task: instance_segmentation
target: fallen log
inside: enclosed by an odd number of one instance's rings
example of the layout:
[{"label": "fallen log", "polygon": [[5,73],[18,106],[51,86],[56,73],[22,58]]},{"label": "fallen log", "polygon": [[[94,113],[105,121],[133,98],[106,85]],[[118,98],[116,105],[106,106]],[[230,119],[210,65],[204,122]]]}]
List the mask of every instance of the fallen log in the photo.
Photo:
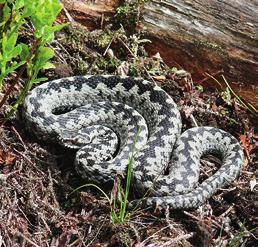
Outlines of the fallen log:
[{"label": "fallen log", "polygon": [[[258,81],[258,8],[257,1],[247,0],[238,0],[234,1],[220,0],[152,0],[145,3],[143,11],[143,24],[147,29],[153,43],[147,46],[152,53],[159,52],[165,61],[171,66],[183,66],[187,71],[191,72],[195,80],[201,80],[206,77],[204,73],[215,74],[219,71],[224,71],[223,74],[230,80],[235,82],[235,88],[238,83],[238,91],[244,93],[243,96],[252,96],[248,97],[254,103],[257,96],[257,91]],[[244,94],[248,87],[247,95]]]},{"label": "fallen log", "polygon": [[[224,74],[227,79],[231,82],[231,86],[237,89],[238,93],[252,103],[258,105],[257,93],[258,79],[258,8],[257,1],[249,0],[236,0],[232,1],[224,0],[150,0],[142,4],[141,10],[142,14],[142,18],[140,27],[145,28],[152,43],[147,45],[147,49],[151,55],[159,52],[164,61],[170,66],[182,67],[191,73],[195,81],[215,84],[215,82],[210,80],[206,80],[206,72],[212,75]],[[67,5],[70,11],[76,13],[78,21],[80,21],[80,13],[84,13],[87,20],[92,18],[95,23],[100,23],[104,15],[113,15],[118,4],[118,0],[102,0],[88,3],[84,1],[74,0],[72,5]],[[88,21],[90,28],[93,28],[92,23]]]}]

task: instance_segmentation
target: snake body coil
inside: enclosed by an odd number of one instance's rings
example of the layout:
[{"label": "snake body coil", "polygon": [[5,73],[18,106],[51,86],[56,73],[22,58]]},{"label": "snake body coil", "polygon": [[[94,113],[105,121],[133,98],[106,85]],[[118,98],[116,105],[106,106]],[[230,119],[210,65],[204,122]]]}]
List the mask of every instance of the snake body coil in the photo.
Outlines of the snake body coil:
[{"label": "snake body coil", "polygon": [[[243,152],[237,140],[227,132],[211,127],[197,127],[187,130],[181,136],[181,118],[176,105],[170,96],[154,83],[145,80],[128,77],[108,76],[78,76],[51,81],[41,85],[32,90],[24,102],[24,117],[29,126],[33,127],[36,134],[59,143],[66,147],[78,149],[75,160],[76,169],[81,176],[97,183],[107,182],[114,179],[117,173],[126,173],[129,158],[134,147],[137,151],[133,169],[133,175],[136,187],[142,192],[152,188],[152,195],[145,200],[145,205],[149,206],[157,203],[163,207],[169,206],[173,208],[193,208],[202,204],[220,188],[236,179],[241,169],[243,162]],[[207,153],[216,153],[221,157],[222,165],[217,172],[200,184],[198,182],[200,170],[200,158]],[[134,143],[137,133],[138,137],[135,145]],[[165,166],[167,169],[164,175]]]}]

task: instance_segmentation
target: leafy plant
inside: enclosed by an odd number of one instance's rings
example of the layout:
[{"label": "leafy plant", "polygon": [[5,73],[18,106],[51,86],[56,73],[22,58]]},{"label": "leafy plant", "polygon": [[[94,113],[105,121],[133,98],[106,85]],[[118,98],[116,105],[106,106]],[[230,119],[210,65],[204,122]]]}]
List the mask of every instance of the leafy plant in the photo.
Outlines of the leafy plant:
[{"label": "leafy plant", "polygon": [[149,43],[150,43],[152,42],[148,39],[142,39],[138,36],[134,34],[130,36],[131,50],[134,57],[137,57],[138,55],[139,47],[144,44]]},{"label": "leafy plant", "polygon": [[97,41],[98,45],[102,48],[104,48],[108,46],[109,44],[113,39],[113,37],[111,33],[110,32],[106,32],[102,34]]},{"label": "leafy plant", "polygon": [[77,188],[70,193],[70,195],[75,192],[83,188],[88,187],[93,187],[100,191],[108,201],[110,208],[111,215],[111,219],[113,224],[122,224],[127,220],[130,215],[129,211],[127,209],[127,205],[129,193],[131,185],[132,179],[133,166],[136,153],[136,145],[140,131],[140,129],[139,129],[136,135],[135,141],[134,142],[133,149],[128,161],[127,175],[126,180],[126,184],[125,189],[123,189],[121,183],[120,179],[118,179],[116,184],[117,188],[117,193],[111,194],[111,196],[108,196],[100,187],[95,184],[85,184]]},{"label": "leafy plant", "polygon": [[[10,114],[12,114],[23,101],[27,93],[31,88],[33,84],[47,80],[47,77],[38,77],[40,70],[52,68],[55,66],[48,61],[54,56],[54,50],[45,46],[54,39],[54,33],[62,29],[65,24],[58,25],[54,25],[57,16],[60,12],[62,8],[58,0],[36,0],[32,1],[28,0],[0,0],[0,4],[3,4],[0,10],[0,73],[0,91],[2,88],[5,78],[15,71],[16,73],[5,95],[0,103],[0,107],[3,105],[11,93],[15,85],[20,79],[22,75],[26,72],[27,78],[17,100],[13,106]],[[30,44],[23,43],[19,39],[20,34],[30,23],[32,26],[32,34],[33,38]]]},{"label": "leafy plant", "polygon": [[201,85],[197,85],[196,84],[195,89],[202,93],[204,90],[203,86]]},{"label": "leafy plant", "polygon": [[120,24],[122,24],[124,26],[128,26],[136,23],[137,21],[137,12],[136,12],[134,7],[126,1],[121,5],[117,9],[116,17]]},{"label": "leafy plant", "polygon": [[138,22],[140,18],[140,9],[141,5],[146,1],[144,0],[134,0],[130,1],[126,0],[116,9],[115,21],[118,25],[122,25],[123,27],[131,29],[133,27],[135,27]]}]

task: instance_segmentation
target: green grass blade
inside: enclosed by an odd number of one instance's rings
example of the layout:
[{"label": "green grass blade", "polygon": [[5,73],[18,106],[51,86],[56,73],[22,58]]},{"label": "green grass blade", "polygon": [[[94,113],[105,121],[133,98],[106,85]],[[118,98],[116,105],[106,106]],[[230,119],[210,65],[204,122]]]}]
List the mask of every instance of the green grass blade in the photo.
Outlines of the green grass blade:
[{"label": "green grass blade", "polygon": [[80,186],[75,189],[70,193],[69,193],[68,197],[69,196],[75,192],[85,187],[93,187],[100,191],[104,196],[106,198],[110,205],[112,205],[112,202],[106,193],[98,186],[94,184],[85,184],[81,186]]},{"label": "green grass blade", "polygon": [[136,143],[137,143],[140,132],[141,131],[140,128],[139,128],[136,135],[133,146],[133,148],[128,164],[127,176],[126,181],[126,185],[124,198],[122,206],[121,218],[122,222],[126,219],[127,213],[126,208],[127,210],[127,202],[131,185],[132,180],[132,176],[134,160],[136,153]]},{"label": "green grass blade", "polygon": [[236,98],[243,107],[251,112],[251,113],[256,115],[257,114],[257,110],[252,106],[251,108],[249,103],[248,106],[235,92],[231,87],[224,76],[222,74],[222,77],[226,85],[230,91]]}]

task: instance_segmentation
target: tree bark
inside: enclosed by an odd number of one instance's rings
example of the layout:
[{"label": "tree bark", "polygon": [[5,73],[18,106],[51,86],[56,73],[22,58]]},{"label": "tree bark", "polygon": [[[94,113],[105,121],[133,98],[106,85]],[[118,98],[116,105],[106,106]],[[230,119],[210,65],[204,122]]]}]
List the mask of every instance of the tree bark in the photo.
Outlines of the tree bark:
[{"label": "tree bark", "polygon": [[258,12],[257,1],[247,0],[161,0],[150,0],[144,6],[143,17],[144,21],[143,23],[150,35],[154,40],[153,44],[149,46],[152,50],[159,51],[168,63],[174,64],[178,63],[197,77],[202,78],[205,71],[212,73],[223,69],[226,75],[238,82],[256,84],[258,83],[258,78],[257,74],[258,70]]},{"label": "tree bark", "polygon": [[88,28],[90,30],[101,27],[101,22],[103,17],[112,15],[114,14],[116,9],[119,5],[119,0],[87,0],[89,1],[81,0],[62,0],[61,2],[63,5],[67,14],[69,15],[68,20],[69,18],[71,22],[70,15],[77,23],[75,24],[79,23],[83,26]]}]

